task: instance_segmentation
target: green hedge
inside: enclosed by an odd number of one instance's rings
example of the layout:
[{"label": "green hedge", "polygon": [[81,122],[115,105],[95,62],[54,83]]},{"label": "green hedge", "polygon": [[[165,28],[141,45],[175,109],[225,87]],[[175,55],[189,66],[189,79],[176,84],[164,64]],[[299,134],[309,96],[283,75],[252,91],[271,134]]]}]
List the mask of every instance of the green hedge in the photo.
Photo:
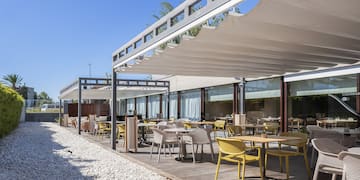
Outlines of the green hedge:
[{"label": "green hedge", "polygon": [[21,95],[20,95],[14,90],[1,84],[0,85],[0,138],[1,138],[8,134],[18,126],[24,101]]}]

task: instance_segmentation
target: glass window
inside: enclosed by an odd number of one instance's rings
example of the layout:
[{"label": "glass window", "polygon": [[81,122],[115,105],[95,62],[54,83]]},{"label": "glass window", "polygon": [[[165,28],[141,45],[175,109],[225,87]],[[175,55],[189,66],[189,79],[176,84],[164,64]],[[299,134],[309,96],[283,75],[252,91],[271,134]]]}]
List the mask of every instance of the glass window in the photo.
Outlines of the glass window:
[{"label": "glass window", "polygon": [[187,118],[191,120],[200,120],[200,90],[194,90],[190,91],[185,91],[181,93],[181,118]]},{"label": "glass window", "polygon": [[126,111],[126,107],[127,105],[125,99],[121,99],[118,108],[119,106],[119,114],[121,115],[125,115]]},{"label": "glass window", "polygon": [[221,117],[230,116],[233,112],[233,85],[228,85],[226,86],[222,86],[206,88],[205,91],[205,119],[208,120],[213,120],[217,118],[215,117]]},{"label": "glass window", "polygon": [[170,96],[170,118],[173,118],[177,119],[178,101],[178,97],[177,92],[173,92],[175,93],[171,93]]},{"label": "glass window", "polygon": [[267,117],[271,117],[278,118],[280,115],[280,85],[281,83],[280,78],[272,78],[268,79],[265,79],[253,81],[246,82],[245,87],[245,108],[247,119],[250,123],[257,123],[261,122],[262,118]]},{"label": "glass window", "polygon": [[[332,127],[335,126],[339,127],[344,126],[349,126],[351,127],[356,126],[356,122],[350,123],[345,123],[345,120],[353,120],[358,118],[353,113],[356,109],[356,75],[348,75],[344,76],[340,76],[308,80],[292,82],[289,83],[288,112],[289,119],[294,118],[300,118],[306,121],[306,124],[316,124],[320,121],[319,125]],[[320,122],[326,122],[322,120],[343,120],[342,123],[336,123],[336,121],[330,121],[334,123],[325,124]]]},{"label": "glass window", "polygon": [[135,104],[135,102],[133,98],[129,98],[131,99],[127,99],[127,114],[129,115],[133,115],[134,114],[135,106],[134,102]]},{"label": "glass window", "polygon": [[146,97],[138,97],[136,100],[136,105],[137,113],[138,115],[142,115],[143,120],[144,119],[146,114]]},{"label": "glass window", "polygon": [[148,114],[149,118],[157,118],[159,113],[160,113],[160,96],[158,95],[151,95],[153,96],[149,96],[148,101]]},{"label": "glass window", "polygon": [[168,112],[167,114],[168,107],[167,109],[168,103],[167,104],[168,100],[167,101],[168,97],[167,94],[163,94],[162,97],[162,118],[167,118],[165,119],[169,118],[167,116]]}]

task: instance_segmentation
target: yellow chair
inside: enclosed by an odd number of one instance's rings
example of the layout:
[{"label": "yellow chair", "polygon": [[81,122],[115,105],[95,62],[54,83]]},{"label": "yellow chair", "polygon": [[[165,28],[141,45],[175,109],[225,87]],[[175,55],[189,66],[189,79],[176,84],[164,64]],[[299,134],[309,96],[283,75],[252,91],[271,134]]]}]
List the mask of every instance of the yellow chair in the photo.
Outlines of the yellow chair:
[{"label": "yellow chair", "polygon": [[228,134],[228,136],[241,136],[242,134],[242,128],[239,126],[230,125],[226,125],[226,130]]},{"label": "yellow chair", "polygon": [[214,134],[214,140],[216,137],[216,132],[219,131],[219,130],[224,132],[224,136],[226,137],[225,130],[226,132],[225,125],[225,120],[217,120],[214,122],[214,126],[213,130]]},{"label": "yellow chair", "polygon": [[218,142],[219,150],[218,160],[215,177],[215,180],[218,178],[219,169],[220,169],[221,160],[238,163],[238,178],[240,178],[240,168],[242,163],[242,180],[244,180],[245,176],[245,167],[246,163],[257,161],[258,161],[260,169],[260,174],[262,178],[262,170],[261,155],[261,151],[260,147],[256,147],[257,151],[257,156],[251,155],[246,154],[247,147],[246,146],[243,141],[227,138],[216,138],[217,142]]},{"label": "yellow chair", "polygon": [[[265,168],[267,167],[267,163],[268,155],[275,156],[279,157],[280,167],[281,173],[282,171],[282,157],[284,157],[285,158],[286,168],[287,179],[289,179],[289,157],[294,156],[303,156],[304,158],[305,164],[307,171],[309,177],[311,177],[311,173],[307,156],[307,147],[308,135],[303,133],[295,132],[285,132],[280,134],[280,136],[284,136],[295,137],[301,138],[298,140],[290,140],[279,143],[279,148],[277,149],[269,149],[266,151],[265,158]],[[282,149],[282,145],[286,145],[292,147],[296,147],[296,151],[294,150],[286,150]]]},{"label": "yellow chair", "polygon": [[107,133],[111,132],[111,128],[105,123],[101,122],[98,122],[98,128],[97,132],[98,136],[100,133],[102,136],[103,139],[103,135],[106,133]]},{"label": "yellow chair", "polygon": [[265,122],[263,123],[264,127],[264,133],[268,134],[277,135],[279,127],[279,123],[277,122]]},{"label": "yellow chair", "polygon": [[117,139],[123,138],[124,141],[123,146],[125,146],[126,132],[126,126],[123,124],[119,124],[115,125],[117,126]]},{"label": "yellow chair", "polygon": [[192,128],[192,124],[189,122],[184,122],[184,128],[187,129],[191,129]]}]

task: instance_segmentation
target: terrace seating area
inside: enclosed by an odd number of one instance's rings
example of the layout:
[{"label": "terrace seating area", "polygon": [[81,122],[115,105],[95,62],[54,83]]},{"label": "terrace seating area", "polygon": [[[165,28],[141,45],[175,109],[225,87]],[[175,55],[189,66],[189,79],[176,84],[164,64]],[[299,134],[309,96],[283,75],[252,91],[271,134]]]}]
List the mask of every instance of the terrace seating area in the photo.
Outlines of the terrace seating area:
[{"label": "terrace seating area", "polygon": [[[288,133],[281,133],[271,130],[280,127],[276,124],[267,125],[261,124],[246,125],[225,123],[223,128],[215,127],[216,121],[190,121],[183,119],[174,120],[160,119],[137,120],[136,138],[137,150],[130,150],[134,153],[125,153],[128,157],[152,167],[171,178],[192,179],[207,179],[216,177],[220,179],[252,178],[259,179],[263,176],[278,179],[305,179],[314,177],[314,179],[329,179],[333,177],[340,176],[347,170],[351,171],[351,168],[345,168],[343,161],[348,158],[356,159],[360,157],[357,143],[347,144],[345,139],[352,138],[337,131],[317,126],[309,125],[304,132],[295,131]],[[101,144],[105,147],[109,147],[111,127],[110,121],[106,121],[107,117],[97,117],[92,115],[88,118],[95,120],[93,131],[83,129],[83,137]],[[127,152],[129,142],[127,136],[133,136],[127,133],[126,122],[117,121],[117,152]],[[336,160],[339,164],[334,166],[335,170],[327,169],[328,156]],[[334,149],[323,145],[323,144],[336,144],[330,147],[339,147]],[[68,126],[69,130],[76,133],[76,128]],[[255,132],[246,130],[250,128],[256,127]],[[153,158],[156,153],[157,158]]]}]

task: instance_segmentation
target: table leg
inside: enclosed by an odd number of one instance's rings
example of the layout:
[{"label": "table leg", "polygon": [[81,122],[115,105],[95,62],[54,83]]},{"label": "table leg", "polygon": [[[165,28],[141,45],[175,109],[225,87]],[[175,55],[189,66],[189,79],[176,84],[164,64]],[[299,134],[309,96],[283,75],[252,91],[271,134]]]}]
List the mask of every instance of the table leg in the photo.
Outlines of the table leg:
[{"label": "table leg", "polygon": [[262,143],[261,154],[261,159],[263,168],[262,171],[262,175],[263,179],[266,179],[266,175],[265,160],[265,149],[266,151],[265,147],[265,143]]}]

